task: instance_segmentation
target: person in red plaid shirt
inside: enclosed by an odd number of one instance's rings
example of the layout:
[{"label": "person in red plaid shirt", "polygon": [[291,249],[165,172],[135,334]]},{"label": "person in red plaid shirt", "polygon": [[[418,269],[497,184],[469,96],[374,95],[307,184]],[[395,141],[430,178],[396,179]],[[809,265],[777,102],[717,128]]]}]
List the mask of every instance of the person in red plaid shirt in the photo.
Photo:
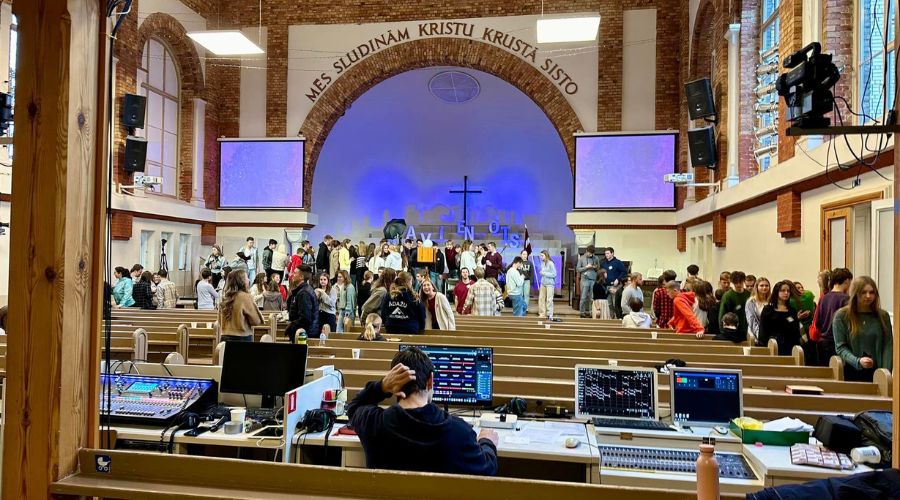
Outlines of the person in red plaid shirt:
[{"label": "person in red plaid shirt", "polygon": [[676,273],[672,270],[665,270],[659,278],[657,287],[654,291],[652,299],[652,310],[656,318],[658,327],[666,328],[673,315],[674,305],[673,299],[669,296],[665,288],[665,284],[676,279]]}]

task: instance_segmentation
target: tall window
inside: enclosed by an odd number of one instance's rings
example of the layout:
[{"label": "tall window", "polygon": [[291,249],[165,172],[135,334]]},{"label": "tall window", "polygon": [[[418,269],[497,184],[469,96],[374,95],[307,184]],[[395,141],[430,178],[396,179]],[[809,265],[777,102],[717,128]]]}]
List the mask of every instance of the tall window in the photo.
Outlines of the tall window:
[{"label": "tall window", "polygon": [[760,172],[767,170],[775,161],[777,157],[778,137],[778,97],[775,85],[778,76],[779,64],[779,58],[778,49],[780,37],[780,20],[778,14],[779,0],[762,0],[761,5],[760,58],[756,73],[757,77],[754,132],[755,140],[754,153]]},{"label": "tall window", "polygon": [[[8,91],[14,108],[16,77],[17,55],[17,17],[13,14],[11,18],[9,48],[8,81]],[[8,159],[11,161],[13,157],[13,144],[4,145],[6,149]],[[13,136],[14,125],[10,122],[6,136],[11,137]]]},{"label": "tall window", "polygon": [[145,171],[146,175],[163,177],[161,193],[175,197],[177,183],[179,108],[179,92],[180,84],[174,58],[169,50],[160,41],[151,38],[146,43],[143,49],[140,66],[137,75],[138,92],[147,97],[147,106],[145,128],[142,132],[148,141]]},{"label": "tall window", "polygon": [[[883,123],[886,110],[893,108],[894,90],[896,83],[894,25],[895,21],[894,0],[859,0],[858,27],[858,69],[857,94],[859,98],[859,122],[864,123],[876,120]],[[889,19],[886,23],[885,11],[889,12]]]}]

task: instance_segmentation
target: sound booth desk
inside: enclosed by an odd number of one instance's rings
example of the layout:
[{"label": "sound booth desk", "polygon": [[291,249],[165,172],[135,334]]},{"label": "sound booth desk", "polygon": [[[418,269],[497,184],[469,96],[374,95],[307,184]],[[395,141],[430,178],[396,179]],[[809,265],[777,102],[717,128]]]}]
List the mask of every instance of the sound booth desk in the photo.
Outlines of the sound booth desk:
[{"label": "sound booth desk", "polygon": [[[691,469],[699,443],[706,437],[713,435],[721,469],[730,468],[720,479],[722,494],[739,495],[757,491],[765,487],[870,471],[868,467],[860,465],[850,471],[839,471],[791,464],[789,447],[744,445],[734,434],[720,435],[709,429],[695,427],[692,432],[669,432],[602,428],[572,420],[554,421],[520,420],[517,429],[496,429],[500,439],[498,454],[500,476],[623,486],[695,491],[697,478]],[[287,462],[365,468],[365,458],[361,444],[355,435],[338,434],[338,430],[345,424],[338,422],[332,430],[326,446],[324,432],[294,435],[291,441],[300,451],[291,451],[286,458]],[[266,449],[270,461],[273,454],[284,452],[286,443],[280,438],[260,437],[249,434],[226,435],[221,429],[214,433],[208,432],[196,437],[184,436],[185,431],[177,431],[174,441],[174,453],[209,453],[212,447]],[[118,439],[159,441],[160,429],[135,426],[117,426]],[[569,438],[579,439],[580,445],[568,449],[564,442]],[[221,449],[215,455],[226,456]]]}]

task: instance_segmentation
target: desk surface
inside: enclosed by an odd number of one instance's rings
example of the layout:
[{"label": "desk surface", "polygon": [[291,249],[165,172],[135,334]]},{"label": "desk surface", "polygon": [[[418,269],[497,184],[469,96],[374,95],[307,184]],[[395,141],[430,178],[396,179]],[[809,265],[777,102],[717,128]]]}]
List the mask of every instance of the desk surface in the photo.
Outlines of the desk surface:
[{"label": "desk surface", "polygon": [[751,464],[767,477],[787,478],[813,480],[839,476],[843,476],[866,472],[874,470],[867,466],[859,464],[853,469],[847,470],[837,470],[805,465],[796,465],[791,462],[790,447],[786,446],[775,446],[767,445],[757,446],[748,444],[743,446],[743,454]]}]

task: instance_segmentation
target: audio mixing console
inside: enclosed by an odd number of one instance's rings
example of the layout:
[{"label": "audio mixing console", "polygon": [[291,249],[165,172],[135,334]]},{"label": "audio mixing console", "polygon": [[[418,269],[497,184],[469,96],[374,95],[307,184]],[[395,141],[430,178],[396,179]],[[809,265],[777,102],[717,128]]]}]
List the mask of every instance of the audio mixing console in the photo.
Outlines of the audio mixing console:
[{"label": "audio mixing console", "polygon": [[[170,424],[178,414],[184,411],[198,413],[217,403],[218,387],[214,380],[170,377],[159,377],[125,374],[101,375],[101,396],[100,407],[101,417],[109,414],[114,422],[165,426]],[[109,413],[107,413],[107,389],[110,389],[110,398]]]},{"label": "audio mixing console", "polygon": [[[674,473],[696,474],[696,461],[700,452],[694,450],[616,446],[600,445],[602,469],[611,468],[638,471],[656,471]],[[721,478],[753,480],[758,479],[742,455],[733,453],[715,453]]]}]

